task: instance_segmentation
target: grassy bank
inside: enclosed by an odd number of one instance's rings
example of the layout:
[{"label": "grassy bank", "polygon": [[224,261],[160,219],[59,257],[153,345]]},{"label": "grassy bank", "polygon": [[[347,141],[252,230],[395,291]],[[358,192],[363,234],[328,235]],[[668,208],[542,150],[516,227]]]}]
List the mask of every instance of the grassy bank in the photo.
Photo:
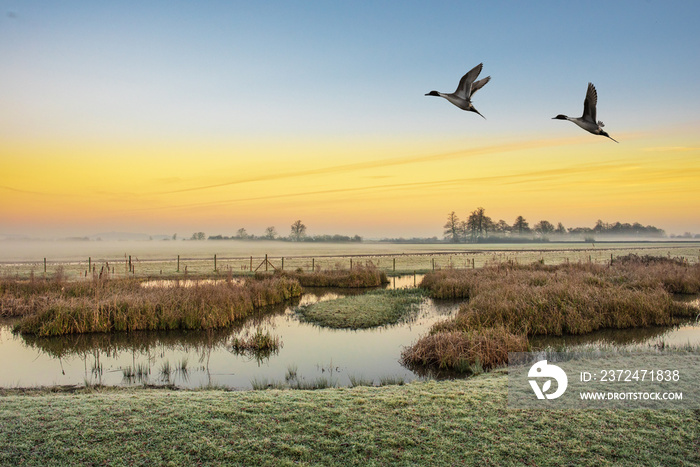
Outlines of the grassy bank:
[{"label": "grassy bank", "polygon": [[507,351],[525,351],[528,336],[541,335],[578,335],[605,328],[625,328],[673,324],[678,318],[697,316],[698,310],[673,300],[672,293],[700,293],[700,266],[663,258],[629,256],[617,260],[609,267],[586,263],[545,266],[537,263],[525,266],[509,263],[498,264],[478,270],[446,270],[426,275],[422,284],[434,298],[461,297],[470,299],[460,309],[455,318],[435,325],[430,333],[404,352],[402,358],[406,364],[438,365],[443,368],[463,368],[480,360],[486,367],[507,363]]},{"label": "grassy bank", "polygon": [[507,409],[507,376],[498,372],[463,381],[429,382],[379,388],[364,387],[315,391],[185,392],[142,390],[115,390],[78,394],[24,394],[13,392],[0,398],[0,465],[198,465],[289,465],[293,464],[352,465],[384,464],[401,465],[496,465],[515,464],[540,465],[695,465],[700,462],[700,425],[697,411],[528,411]]},{"label": "grassy bank", "polygon": [[[223,282],[197,284],[191,287],[142,287],[139,282],[131,280],[103,280],[74,283],[67,283],[57,291],[50,290],[37,294],[21,295],[25,291],[23,283],[13,295],[3,294],[3,303],[10,301],[31,303],[35,309],[15,326],[14,332],[47,336],[80,333],[149,330],[198,329],[214,329],[229,326],[260,308],[279,303],[301,295],[301,287],[297,281],[285,277],[259,280],[248,280],[241,284]],[[50,283],[35,287],[51,287]]]},{"label": "grassy bank", "polygon": [[374,290],[362,295],[349,296],[329,301],[324,301],[298,308],[298,313],[303,320],[325,327],[359,329],[395,324],[406,318],[415,310],[415,306],[423,300],[423,293],[416,289],[403,289],[401,290]]}]

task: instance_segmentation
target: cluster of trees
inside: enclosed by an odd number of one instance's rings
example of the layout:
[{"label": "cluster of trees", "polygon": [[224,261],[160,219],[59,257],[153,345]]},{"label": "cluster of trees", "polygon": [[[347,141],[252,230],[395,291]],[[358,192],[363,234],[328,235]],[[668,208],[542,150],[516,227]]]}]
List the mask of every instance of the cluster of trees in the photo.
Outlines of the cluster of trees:
[{"label": "cluster of trees", "polygon": [[309,236],[306,234],[307,226],[300,220],[296,220],[290,227],[290,233],[287,237],[279,236],[274,226],[267,227],[264,234],[260,236],[253,235],[248,233],[245,228],[239,228],[235,236],[230,236],[216,235],[207,237],[204,232],[195,232],[189,240],[274,240],[304,242],[361,242],[363,238],[358,235],[352,237],[340,235],[323,235]]},{"label": "cluster of trees", "polygon": [[466,242],[476,242],[493,239],[519,237],[546,239],[553,235],[562,236],[570,236],[577,235],[591,241],[595,235],[620,235],[660,237],[664,236],[664,231],[653,226],[644,226],[638,223],[630,224],[617,222],[613,224],[608,224],[599,219],[593,228],[579,227],[566,229],[562,223],[558,222],[556,226],[547,220],[542,220],[531,227],[526,219],[522,216],[518,216],[512,225],[501,219],[495,222],[485,214],[484,208],[480,207],[470,213],[466,220],[460,220],[454,210],[448,214],[447,221],[443,227],[445,240],[455,243]]}]

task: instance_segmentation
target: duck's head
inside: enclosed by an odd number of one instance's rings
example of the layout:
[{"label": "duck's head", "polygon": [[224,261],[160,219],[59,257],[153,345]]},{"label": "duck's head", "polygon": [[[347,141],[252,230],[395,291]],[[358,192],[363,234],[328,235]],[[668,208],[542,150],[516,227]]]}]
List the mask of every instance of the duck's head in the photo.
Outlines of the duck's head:
[{"label": "duck's head", "polygon": [[439,92],[434,90],[424,95],[427,96],[435,96],[439,97]]},{"label": "duck's head", "polygon": [[552,118],[553,119],[567,120],[568,117],[564,115],[560,114]]},{"label": "duck's head", "polygon": [[608,133],[602,130],[600,130],[600,135],[607,137],[617,143],[620,143],[614,139],[615,138],[610,137]]}]

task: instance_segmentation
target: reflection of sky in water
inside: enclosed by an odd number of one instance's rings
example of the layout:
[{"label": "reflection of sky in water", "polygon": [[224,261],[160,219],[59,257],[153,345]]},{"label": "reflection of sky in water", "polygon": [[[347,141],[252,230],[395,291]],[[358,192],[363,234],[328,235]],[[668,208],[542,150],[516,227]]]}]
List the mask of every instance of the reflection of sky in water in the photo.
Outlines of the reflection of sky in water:
[{"label": "reflection of sky in water", "polygon": [[[250,388],[251,380],[284,381],[288,368],[296,368],[299,377],[311,382],[319,377],[330,377],[339,385],[348,385],[350,376],[373,380],[377,385],[382,377],[399,377],[409,382],[419,376],[399,363],[401,350],[426,333],[435,322],[443,320],[456,312],[458,305],[451,302],[441,303],[426,299],[410,322],[394,326],[365,330],[332,330],[300,322],[292,308],[280,308],[249,320],[239,328],[206,332],[175,332],[163,333],[145,332],[78,335],[63,338],[41,339],[12,335],[9,321],[0,322],[0,359],[3,363],[0,381],[1,387],[23,387],[61,385],[82,385],[86,382],[109,385],[140,384],[145,381],[137,377],[131,380],[125,379],[123,369],[144,366],[151,369],[146,381],[152,385],[166,382],[161,370],[167,363],[171,368],[169,381],[179,387],[196,388],[210,384],[234,388]],[[700,344],[700,323],[695,320],[674,327],[657,327],[599,331],[586,335],[532,340],[533,346],[569,346],[602,343],[620,345],[653,345],[661,341],[671,345]],[[283,347],[268,358],[257,359],[250,355],[238,355],[229,350],[232,336],[255,330],[258,326],[281,339]],[[306,293],[299,303],[306,304],[364,291],[345,289],[316,289]],[[397,278],[396,287],[412,286],[413,275]],[[187,362],[187,372],[177,370],[183,360]]]},{"label": "reflection of sky in water", "polygon": [[[402,366],[399,361],[401,351],[430,329],[433,324],[455,313],[459,305],[449,303],[440,304],[426,299],[411,321],[400,325],[357,331],[327,329],[299,321],[293,308],[282,308],[246,322],[245,328],[212,332],[128,333],[80,335],[63,338],[42,339],[13,335],[8,322],[0,326],[0,358],[4,362],[0,382],[2,387],[23,387],[57,385],[81,385],[87,382],[109,385],[139,384],[144,382],[142,378],[125,379],[124,368],[150,367],[147,383],[163,385],[165,377],[161,370],[166,364],[170,366],[170,381],[180,387],[196,388],[210,384],[236,388],[249,388],[252,380],[284,381],[288,368],[296,368],[299,377],[311,382],[321,376],[331,377],[340,385],[348,385],[350,376],[372,379],[377,384],[382,377],[399,377],[409,381],[417,378],[416,374]],[[283,345],[279,352],[267,358],[257,359],[252,355],[238,355],[231,351],[230,339],[248,329],[254,331],[257,326],[280,338]],[[348,293],[358,293],[362,291],[318,289],[306,294],[299,303],[304,304],[337,298]],[[187,360],[187,372],[177,370],[182,360]]]}]

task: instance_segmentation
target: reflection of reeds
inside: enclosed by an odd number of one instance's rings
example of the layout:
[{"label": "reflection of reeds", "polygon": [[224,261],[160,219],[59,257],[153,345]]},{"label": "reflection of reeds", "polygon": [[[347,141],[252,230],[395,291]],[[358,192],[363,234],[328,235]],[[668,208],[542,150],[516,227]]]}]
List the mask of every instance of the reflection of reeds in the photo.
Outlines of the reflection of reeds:
[{"label": "reflection of reeds", "polygon": [[257,309],[283,302],[301,295],[301,285],[295,280],[283,277],[275,277],[259,280],[248,280],[242,285],[222,283],[198,285],[194,287],[152,288],[142,288],[136,280],[107,280],[67,284],[59,293],[48,292],[42,304],[36,305],[37,311],[21,320],[13,329],[17,332],[47,336],[79,333],[148,330],[199,329],[214,329],[229,326],[237,321],[250,315]]},{"label": "reflection of reeds", "polygon": [[134,368],[130,365],[125,366],[127,367],[121,367],[123,378],[124,379],[128,381],[132,381],[135,377],[135,372]]},{"label": "reflection of reeds", "polygon": [[170,379],[171,374],[172,370],[170,363],[167,359],[166,361],[165,361],[161,364],[160,371],[161,378],[165,381],[169,381]]},{"label": "reflection of reeds", "polygon": [[672,324],[695,313],[691,306],[673,301],[671,293],[685,292],[700,293],[700,265],[689,266],[685,262],[662,258],[639,257],[632,255],[616,259],[610,267],[587,263],[547,266],[537,263],[525,266],[509,263],[497,264],[478,270],[444,270],[426,275],[421,285],[435,298],[468,297],[469,301],[461,306],[456,318],[435,325],[429,334],[404,351],[402,357],[404,364],[420,364],[471,372],[487,369],[506,363],[508,351],[524,351],[528,345],[527,338],[536,335],[558,336],[583,334],[605,328],[622,328]]}]

